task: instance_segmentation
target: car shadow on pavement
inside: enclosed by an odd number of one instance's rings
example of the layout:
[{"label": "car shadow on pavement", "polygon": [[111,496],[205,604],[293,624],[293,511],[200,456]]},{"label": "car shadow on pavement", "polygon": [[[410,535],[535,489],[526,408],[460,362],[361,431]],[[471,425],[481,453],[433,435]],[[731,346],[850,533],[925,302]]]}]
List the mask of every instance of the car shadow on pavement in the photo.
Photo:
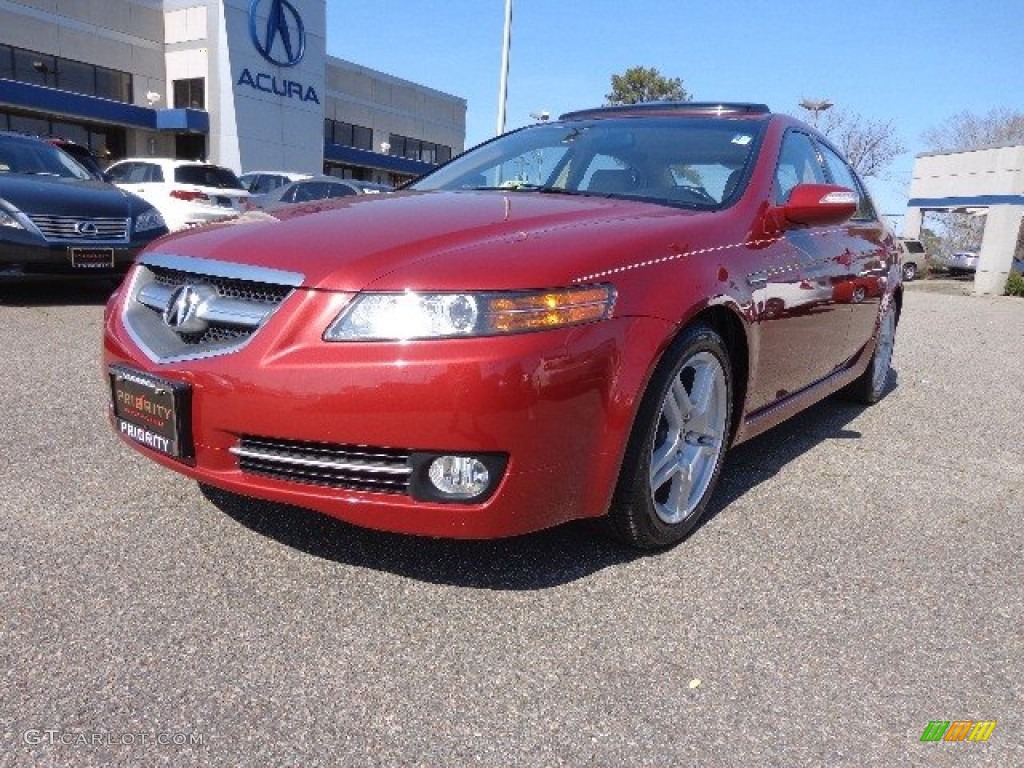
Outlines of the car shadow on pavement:
[{"label": "car shadow on pavement", "polygon": [[609,540],[602,540],[585,521],[572,523],[529,535],[493,540],[450,540],[386,533],[360,528],[310,510],[247,498],[201,484],[203,495],[222,511],[251,530],[314,556],[355,566],[393,572],[406,577],[434,583],[493,590],[537,590],[569,583],[604,568],[633,559],[636,554]]},{"label": "car shadow on pavement", "polygon": [[113,278],[101,279],[80,279],[62,281],[58,277],[51,280],[33,280],[5,283],[0,280],[0,306],[26,307],[40,306],[105,305],[116,286]]},{"label": "car shadow on pavement", "polygon": [[[603,536],[594,521],[579,521],[529,535],[497,540],[447,540],[386,533],[360,528],[310,510],[248,498],[200,484],[203,495],[219,509],[248,529],[310,555],[349,565],[385,571],[426,582],[472,588],[516,591],[545,589],[569,583],[607,568],[646,556]],[[736,500],[777,474],[788,463],[826,440],[859,439],[860,433],[847,427],[865,408],[833,397],[821,402],[766,433],[730,451],[722,477],[703,520],[691,534],[691,538]],[[889,381],[888,395],[896,385],[894,374]]]}]

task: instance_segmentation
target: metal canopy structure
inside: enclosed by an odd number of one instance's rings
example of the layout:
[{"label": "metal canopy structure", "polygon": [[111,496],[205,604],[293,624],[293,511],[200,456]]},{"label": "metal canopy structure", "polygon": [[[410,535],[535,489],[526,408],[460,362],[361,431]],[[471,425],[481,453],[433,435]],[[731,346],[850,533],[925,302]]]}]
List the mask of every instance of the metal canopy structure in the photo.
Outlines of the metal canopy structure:
[{"label": "metal canopy structure", "polygon": [[919,238],[924,213],[930,211],[977,213],[986,213],[986,218],[974,288],[975,294],[1002,294],[1019,239],[1024,210],[1024,145],[1015,144],[960,152],[922,154],[917,156],[914,167],[907,213],[904,222],[904,236]]}]

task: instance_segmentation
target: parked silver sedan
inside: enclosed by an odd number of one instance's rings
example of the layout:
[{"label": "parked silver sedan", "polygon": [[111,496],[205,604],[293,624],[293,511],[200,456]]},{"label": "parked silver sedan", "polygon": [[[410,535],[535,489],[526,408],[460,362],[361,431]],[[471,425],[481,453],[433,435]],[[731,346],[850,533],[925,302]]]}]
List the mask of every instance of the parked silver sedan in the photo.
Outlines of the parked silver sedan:
[{"label": "parked silver sedan", "polygon": [[315,176],[295,181],[280,187],[264,195],[249,199],[247,210],[268,210],[292,204],[357,195],[379,193],[383,191],[391,191],[388,187],[361,181],[327,176]]},{"label": "parked silver sedan", "polygon": [[947,258],[946,267],[951,274],[963,274],[976,272],[979,258],[978,251],[957,251]]}]

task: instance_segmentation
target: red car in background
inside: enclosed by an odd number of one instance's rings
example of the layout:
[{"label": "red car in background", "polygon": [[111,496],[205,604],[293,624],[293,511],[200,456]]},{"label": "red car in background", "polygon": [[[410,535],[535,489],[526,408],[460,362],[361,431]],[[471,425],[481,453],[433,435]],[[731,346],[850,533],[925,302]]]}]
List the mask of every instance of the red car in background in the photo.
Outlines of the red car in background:
[{"label": "red car in background", "polygon": [[852,169],[813,128],[756,104],[658,103],[581,111],[495,138],[395,194],[353,197],[166,237],[145,252],[106,310],[104,342],[114,428],[124,440],[152,459],[204,483],[248,496],[302,506],[376,529],[446,537],[495,537],[529,532],[578,518],[605,518],[610,531],[639,549],[670,546],[697,524],[713,493],[726,451],[840,389],[868,404],[884,396],[903,291],[897,247]]}]

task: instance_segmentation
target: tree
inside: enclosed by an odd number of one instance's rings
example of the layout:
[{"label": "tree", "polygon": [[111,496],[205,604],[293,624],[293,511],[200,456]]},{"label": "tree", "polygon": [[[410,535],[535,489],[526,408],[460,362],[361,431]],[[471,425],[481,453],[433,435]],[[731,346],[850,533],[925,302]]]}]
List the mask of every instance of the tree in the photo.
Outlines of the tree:
[{"label": "tree", "polygon": [[992,110],[982,117],[965,111],[948,118],[946,122],[925,132],[922,137],[929,150],[935,152],[954,152],[1017,143],[1024,144],[1024,112],[1004,108]]},{"label": "tree", "polygon": [[888,167],[897,156],[907,150],[896,134],[893,122],[873,121],[858,114],[838,109],[832,109],[823,113],[818,129],[831,140],[861,177],[877,177]]},{"label": "tree", "polygon": [[628,68],[623,75],[612,75],[611,80],[612,91],[605,97],[609,105],[631,104],[664,100],[681,101],[689,101],[693,97],[684,89],[681,78],[666,78],[655,68],[637,67]]}]

